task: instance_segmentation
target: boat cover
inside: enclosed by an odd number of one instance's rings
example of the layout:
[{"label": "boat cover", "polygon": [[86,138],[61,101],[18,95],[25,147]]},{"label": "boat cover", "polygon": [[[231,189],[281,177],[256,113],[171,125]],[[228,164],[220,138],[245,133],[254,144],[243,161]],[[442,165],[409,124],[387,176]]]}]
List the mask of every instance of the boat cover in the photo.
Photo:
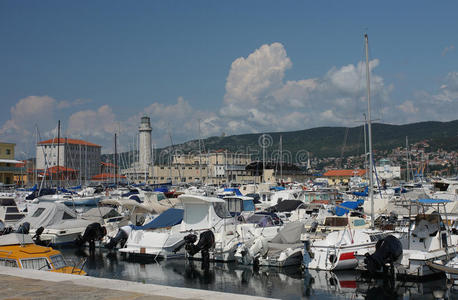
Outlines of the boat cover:
[{"label": "boat cover", "polygon": [[302,222],[289,222],[291,223],[286,223],[282,229],[278,232],[276,236],[269,241],[269,245],[270,243],[277,244],[296,244],[301,242],[301,234],[306,231],[305,230],[304,225]]},{"label": "boat cover", "polygon": [[164,212],[147,224],[142,226],[133,226],[131,227],[135,230],[139,230],[152,229],[170,227],[181,223],[183,219],[184,211],[183,209],[170,208]]},{"label": "boat cover", "polygon": [[46,228],[48,226],[64,221],[62,220],[76,219],[76,213],[72,210],[63,204],[54,202],[42,202],[32,207],[30,207],[30,211],[28,215],[20,221],[18,225],[29,221],[31,229],[36,229],[42,226]]},{"label": "boat cover", "polygon": [[[342,203],[338,206],[336,206],[335,210],[335,214],[338,216],[342,216],[348,213],[349,213],[350,210],[354,210],[358,208],[359,204],[358,201],[347,201]],[[348,208],[350,209],[345,209]]]},{"label": "boat cover", "polygon": [[0,246],[14,245],[27,244],[32,244],[34,243],[30,235],[26,234],[14,233],[10,233],[5,235],[0,236]]},{"label": "boat cover", "polygon": [[96,207],[90,209],[82,214],[83,219],[84,218],[108,218],[117,217],[121,215],[113,208],[109,207]]},{"label": "boat cover", "polygon": [[275,212],[287,212],[295,210],[301,205],[305,203],[299,200],[284,200],[273,206],[267,209],[268,211]]}]

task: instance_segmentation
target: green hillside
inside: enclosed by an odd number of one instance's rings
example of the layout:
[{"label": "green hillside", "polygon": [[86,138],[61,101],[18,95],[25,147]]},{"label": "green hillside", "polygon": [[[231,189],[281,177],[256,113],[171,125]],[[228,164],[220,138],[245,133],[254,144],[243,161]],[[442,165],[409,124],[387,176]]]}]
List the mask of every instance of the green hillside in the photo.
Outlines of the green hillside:
[{"label": "green hillside", "polygon": [[[266,148],[269,155],[278,150],[280,137],[282,136],[284,152],[289,151],[294,159],[298,152],[303,153],[310,152],[311,156],[318,157],[340,157],[343,149],[343,156],[364,154],[364,140],[363,125],[351,128],[341,127],[321,127],[297,131],[285,132],[269,132],[266,143],[270,146]],[[403,125],[393,125],[376,123],[372,124],[373,142],[373,147],[375,151],[389,150],[398,146],[405,147],[405,140],[407,135],[410,144],[428,139],[432,148],[441,148],[445,150],[458,150],[458,120],[447,122],[422,122]],[[246,134],[221,137],[210,137],[203,140],[206,151],[214,151],[222,149],[232,152],[252,153],[254,157],[262,157],[259,141],[262,133],[256,134]],[[175,145],[174,150],[186,153],[193,151],[198,151],[198,140],[193,140],[182,144]],[[157,149],[156,157],[160,156],[161,151],[171,149],[169,148]],[[122,157],[127,157],[128,153],[124,153]]]}]

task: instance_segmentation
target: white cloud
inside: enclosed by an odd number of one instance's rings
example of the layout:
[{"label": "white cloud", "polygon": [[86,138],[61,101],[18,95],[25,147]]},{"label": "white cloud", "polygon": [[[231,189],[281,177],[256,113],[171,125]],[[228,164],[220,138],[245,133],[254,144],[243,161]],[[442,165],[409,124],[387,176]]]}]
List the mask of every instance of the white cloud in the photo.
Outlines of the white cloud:
[{"label": "white cloud", "polygon": [[[270,45],[264,45],[245,58],[237,58],[232,65],[227,80],[223,106],[220,110],[221,122],[227,125],[229,133],[239,133],[240,130],[254,132],[269,130],[291,130],[308,128],[323,125],[355,125],[354,121],[359,120],[366,109],[365,90],[365,63],[351,64],[340,67],[333,67],[321,77],[304,79],[295,81],[285,81],[285,72],[293,66],[282,44],[274,43]],[[372,97],[383,103],[388,102],[392,86],[385,84],[383,78],[372,74],[371,79]],[[374,70],[380,63],[377,58],[370,62],[369,69]]]},{"label": "white cloud", "polygon": [[84,138],[82,137],[91,138],[89,137],[101,138],[112,137],[117,130],[118,129],[116,125],[115,116],[111,109],[108,105],[104,105],[95,110],[85,110],[79,111],[69,116],[67,134],[73,137]]}]

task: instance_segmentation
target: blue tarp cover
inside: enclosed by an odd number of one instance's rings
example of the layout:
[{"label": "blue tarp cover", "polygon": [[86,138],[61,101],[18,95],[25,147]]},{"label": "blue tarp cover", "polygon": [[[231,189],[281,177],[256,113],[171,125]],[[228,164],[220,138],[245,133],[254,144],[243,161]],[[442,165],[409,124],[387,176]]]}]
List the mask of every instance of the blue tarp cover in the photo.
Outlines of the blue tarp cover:
[{"label": "blue tarp cover", "polygon": [[157,192],[161,192],[166,193],[168,192],[168,188],[164,187],[158,187],[153,189],[155,190],[153,191]]},{"label": "blue tarp cover", "polygon": [[271,187],[270,190],[281,191],[281,190],[285,190],[285,187],[279,186],[274,186],[276,187]]},{"label": "blue tarp cover", "polygon": [[451,202],[450,200],[442,199],[412,199],[412,202],[418,202],[424,204],[438,204]]},{"label": "blue tarp cover", "polygon": [[183,219],[184,210],[182,209],[170,208],[164,212],[147,224],[142,226],[132,226],[133,229],[136,230],[152,229],[170,227],[181,223]]},{"label": "blue tarp cover", "polygon": [[225,188],[224,191],[227,192],[232,192],[236,194],[234,195],[241,196],[242,196],[242,193],[238,190],[240,189],[234,188]]},{"label": "blue tarp cover", "polygon": [[350,212],[348,211],[350,210],[343,208],[346,207],[353,210],[357,208],[358,206],[358,201],[347,201],[340,204],[339,207],[336,206],[335,212],[337,216],[342,216]]},{"label": "blue tarp cover", "polygon": [[368,187],[367,185],[363,192],[353,192],[352,194],[359,197],[367,197],[368,195]]}]

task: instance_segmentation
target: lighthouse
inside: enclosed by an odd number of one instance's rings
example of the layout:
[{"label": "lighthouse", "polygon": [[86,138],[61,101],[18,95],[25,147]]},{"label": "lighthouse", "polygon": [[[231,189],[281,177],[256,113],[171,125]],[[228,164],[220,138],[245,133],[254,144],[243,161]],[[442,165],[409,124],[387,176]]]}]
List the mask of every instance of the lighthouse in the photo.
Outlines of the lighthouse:
[{"label": "lighthouse", "polygon": [[152,130],[150,122],[150,118],[147,116],[142,116],[139,128],[139,165],[140,169],[147,171],[151,163],[151,153],[152,155],[151,146],[151,134]]}]

